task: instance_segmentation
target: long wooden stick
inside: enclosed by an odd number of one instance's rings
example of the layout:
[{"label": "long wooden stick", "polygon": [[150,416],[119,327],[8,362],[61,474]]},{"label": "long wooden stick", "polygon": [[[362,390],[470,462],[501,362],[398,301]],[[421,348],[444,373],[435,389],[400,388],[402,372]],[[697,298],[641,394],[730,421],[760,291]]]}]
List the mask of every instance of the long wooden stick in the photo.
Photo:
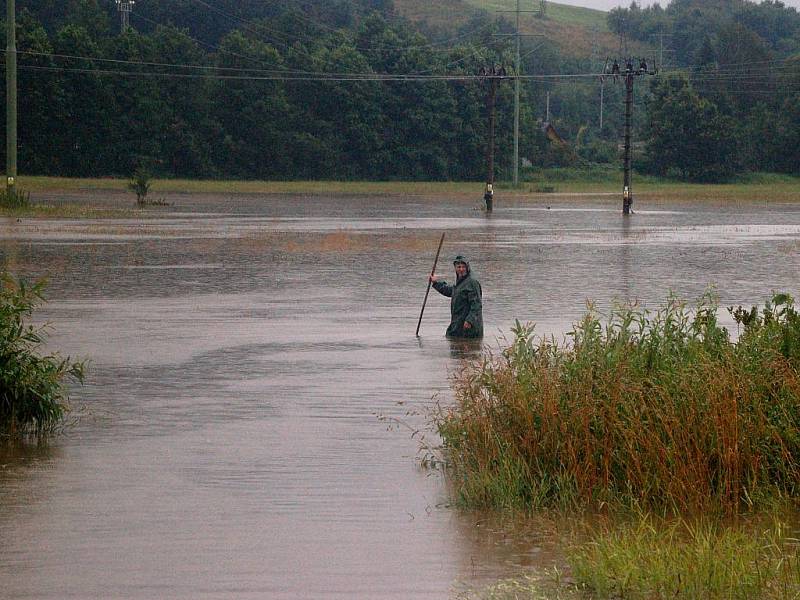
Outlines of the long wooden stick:
[{"label": "long wooden stick", "polygon": [[[416,330],[416,337],[419,337],[419,330],[431,285],[431,281],[429,277],[429,279],[425,295]],[[443,242],[444,241],[445,233],[443,232],[441,236],[434,263],[431,272],[431,276],[434,276],[435,272]]]}]

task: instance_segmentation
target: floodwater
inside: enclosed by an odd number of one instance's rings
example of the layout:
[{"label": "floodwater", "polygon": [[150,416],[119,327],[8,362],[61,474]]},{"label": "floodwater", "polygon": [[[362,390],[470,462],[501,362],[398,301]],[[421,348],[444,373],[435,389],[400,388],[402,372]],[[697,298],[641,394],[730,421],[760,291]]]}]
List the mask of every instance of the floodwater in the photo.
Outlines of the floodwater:
[{"label": "floodwater", "polygon": [[[563,335],[592,298],[602,310],[617,297],[657,307],[671,291],[693,300],[713,284],[724,306],[762,302],[773,291],[796,293],[800,272],[800,204],[730,203],[651,203],[639,196],[634,216],[624,219],[616,195],[508,203],[498,193],[493,216],[484,215],[475,201],[430,197],[195,195],[169,195],[170,207],[150,207],[147,219],[72,220],[44,219],[0,222],[0,249],[5,266],[28,277],[48,276],[48,302],[36,316],[53,324],[49,347],[66,355],[91,359],[87,383],[72,394],[79,422],[46,445],[20,444],[0,451],[0,595],[6,599],[445,598],[528,568],[548,567],[560,558],[551,533],[535,522],[460,511],[451,507],[441,475],[419,467],[420,445],[436,441],[425,429],[425,410],[451,399],[447,377],[485,349],[450,344],[444,337],[450,301],[431,291],[418,340],[414,333],[439,235],[447,232],[438,272],[450,274],[455,253],[468,254],[484,289],[485,344],[496,349],[516,321],[536,321],[539,334]],[[49,202],[89,201],[102,206],[133,206],[132,196],[90,195],[40,198]]]}]

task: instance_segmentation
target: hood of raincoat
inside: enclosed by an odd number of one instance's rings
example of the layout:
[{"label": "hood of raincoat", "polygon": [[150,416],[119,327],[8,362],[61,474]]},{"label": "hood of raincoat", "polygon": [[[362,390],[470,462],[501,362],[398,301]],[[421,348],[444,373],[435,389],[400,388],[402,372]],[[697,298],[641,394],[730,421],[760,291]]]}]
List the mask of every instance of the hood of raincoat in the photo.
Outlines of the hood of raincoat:
[{"label": "hood of raincoat", "polygon": [[458,263],[462,263],[466,265],[466,273],[465,277],[471,275],[471,269],[469,261],[465,256],[461,255],[457,255],[453,261],[454,267]]}]

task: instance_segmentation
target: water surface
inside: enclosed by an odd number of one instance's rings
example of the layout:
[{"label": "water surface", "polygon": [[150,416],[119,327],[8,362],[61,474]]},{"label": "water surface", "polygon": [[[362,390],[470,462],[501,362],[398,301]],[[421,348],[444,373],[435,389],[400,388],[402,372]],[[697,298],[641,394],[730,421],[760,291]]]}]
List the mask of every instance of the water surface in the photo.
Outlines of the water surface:
[{"label": "water surface", "polygon": [[[606,196],[507,202],[497,197],[495,214],[487,217],[472,203],[448,198],[216,195],[170,195],[172,206],[149,209],[146,218],[95,220],[25,219],[0,222],[0,251],[6,266],[29,277],[47,276],[49,301],[37,317],[52,324],[51,348],[92,361],[86,385],[73,393],[81,421],[45,447],[24,444],[0,449],[0,587],[3,598],[231,598],[447,598],[459,590],[559,560],[551,534],[540,524],[454,510],[439,476],[418,466],[425,410],[450,398],[448,376],[482,350],[451,344],[442,336],[450,315],[448,300],[431,291],[419,339],[413,335],[440,232],[447,232],[439,271],[449,275],[454,254],[468,254],[484,289],[486,345],[497,347],[516,321],[536,321],[538,333],[561,336],[583,312],[589,298],[604,310],[616,299],[634,299],[654,309],[671,291],[693,300],[713,284],[724,306],[761,302],[775,289],[795,293],[800,269],[800,204],[637,202],[638,213],[624,220],[616,198]],[[128,196],[98,195],[48,197],[48,201],[133,205]]]}]

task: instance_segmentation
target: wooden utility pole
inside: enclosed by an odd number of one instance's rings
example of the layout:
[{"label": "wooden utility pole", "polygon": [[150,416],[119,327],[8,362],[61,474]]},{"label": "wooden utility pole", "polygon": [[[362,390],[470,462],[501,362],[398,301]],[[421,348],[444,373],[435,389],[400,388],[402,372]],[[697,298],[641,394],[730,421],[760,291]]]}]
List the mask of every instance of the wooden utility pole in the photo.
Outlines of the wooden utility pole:
[{"label": "wooden utility pole", "polygon": [[507,76],[505,68],[501,66],[494,65],[488,69],[482,67],[479,74],[482,78],[489,80],[489,89],[487,97],[488,129],[486,152],[487,170],[486,186],[484,197],[487,212],[492,212],[493,208],[494,161],[495,116],[496,98],[497,90],[500,80]]},{"label": "wooden utility pole", "polygon": [[624,60],[624,69],[620,68],[619,62],[615,60],[610,68],[606,66],[605,73],[613,76],[615,80],[623,76],[625,85],[625,106],[623,172],[623,214],[628,215],[632,213],[633,199],[631,184],[631,125],[633,105],[634,78],[645,75],[654,75],[656,71],[648,69],[648,65],[644,59],[638,60],[638,67],[634,69],[634,60],[630,58]]},{"label": "wooden utility pole", "polygon": [[623,215],[630,215],[633,202],[631,186],[631,123],[633,96],[633,73],[628,69],[626,69],[625,78],[625,106],[624,129],[624,155],[623,198]]}]

